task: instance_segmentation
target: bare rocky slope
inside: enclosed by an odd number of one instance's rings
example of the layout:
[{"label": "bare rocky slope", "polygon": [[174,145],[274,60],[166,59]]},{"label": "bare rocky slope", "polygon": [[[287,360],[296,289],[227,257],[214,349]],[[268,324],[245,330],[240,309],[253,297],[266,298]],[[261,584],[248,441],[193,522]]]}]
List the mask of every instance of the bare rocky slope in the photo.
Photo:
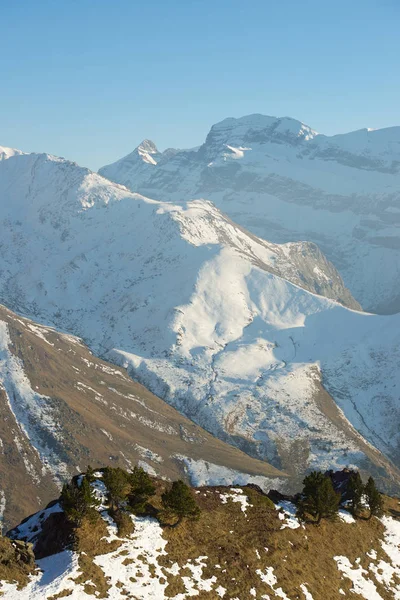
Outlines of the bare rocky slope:
[{"label": "bare rocky slope", "polygon": [[392,313],[400,311],[400,297],[397,283],[400,273],[400,126],[377,130],[366,129],[335,136],[323,136],[296,119],[250,115],[238,119],[228,118],[213,126],[204,143],[196,150],[159,152],[153,143],[147,140],[128,156],[100,169],[101,174],[136,191],[157,199],[179,201],[183,198],[205,198],[211,200],[235,221],[261,237],[279,243],[306,239],[316,243],[340,272],[346,285],[365,310],[382,313]]},{"label": "bare rocky slope", "polygon": [[[200,200],[179,204],[150,200],[61,158],[34,155],[13,155],[0,162],[0,218],[2,223],[0,287],[1,299],[9,308],[83,338],[94,353],[128,368],[128,373],[193,421],[221,439],[299,479],[307,469],[356,466],[379,477],[382,490],[398,490],[400,426],[398,361],[400,342],[399,316],[384,317],[361,313],[346,306],[357,307],[331,265],[308,243],[276,245],[261,239],[236,225],[209,202]],[[188,461],[187,469],[197,477],[200,469]],[[316,294],[322,291],[331,299]]]}]

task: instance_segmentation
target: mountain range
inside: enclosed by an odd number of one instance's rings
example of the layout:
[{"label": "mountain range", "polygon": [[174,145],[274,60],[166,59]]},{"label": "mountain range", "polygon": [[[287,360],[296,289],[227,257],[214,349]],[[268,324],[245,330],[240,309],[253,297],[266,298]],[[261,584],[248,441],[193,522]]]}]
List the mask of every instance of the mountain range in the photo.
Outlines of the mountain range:
[{"label": "mountain range", "polygon": [[[0,220],[2,224],[0,286],[0,301],[11,310],[47,327],[80,337],[94,355],[125,367],[131,376],[203,429],[256,459],[267,461],[267,472],[238,464],[238,470],[263,475],[288,476],[295,487],[308,469],[354,466],[376,477],[382,490],[398,491],[400,479],[399,372],[400,317],[366,314],[344,284],[340,275],[315,244],[303,241],[278,243],[265,240],[234,221],[207,199],[221,205],[211,191],[204,200],[196,196],[194,182],[211,172],[210,190],[218,178],[222,187],[235,180],[232,173],[251,152],[248,122],[253,123],[269,123],[266,133],[258,132],[260,146],[303,152],[303,146],[313,149],[317,163],[324,146],[314,131],[291,120],[280,120],[277,126],[265,117],[251,117],[240,120],[230,120],[213,128],[204,146],[194,151],[169,151],[161,157],[149,141],[131,156],[138,181],[140,176],[162,180],[168,171],[171,189],[155,194],[156,200],[128,190],[125,184],[114,183],[67,160],[44,154],[26,154],[4,149],[0,155]],[[195,455],[189,448],[185,463],[188,477],[199,477],[198,460],[211,461],[210,455]],[[382,158],[379,174],[396,177],[396,167]],[[331,212],[316,207],[318,217],[332,224]],[[242,189],[241,201],[249,212],[254,206]],[[187,180],[179,177],[179,166],[187,160]],[[227,132],[233,132],[230,148],[226,148]],[[14,409],[21,427],[23,410]],[[233,469],[234,459],[229,463],[210,461]],[[298,206],[284,200],[285,210]],[[4,337],[4,352],[11,344]],[[93,382],[82,382],[99,391]]]},{"label": "mountain range", "polygon": [[133,190],[155,199],[170,200],[174,202],[197,198],[207,198],[236,222],[262,238],[278,243],[307,240],[316,243],[338,270],[352,294],[365,310],[383,314],[400,312],[400,294],[397,283],[400,273],[400,126],[378,130],[364,129],[341,135],[324,136],[296,119],[270,117],[257,114],[236,119],[228,118],[213,126],[203,144],[198,149],[159,152],[153,142],[146,140],[129,155],[99,170],[100,174]]}]

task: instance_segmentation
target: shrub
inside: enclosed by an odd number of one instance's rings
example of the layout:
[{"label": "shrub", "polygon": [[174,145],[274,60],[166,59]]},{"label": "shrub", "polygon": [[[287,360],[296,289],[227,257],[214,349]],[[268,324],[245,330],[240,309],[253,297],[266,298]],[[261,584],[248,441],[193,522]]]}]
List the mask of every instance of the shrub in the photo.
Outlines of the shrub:
[{"label": "shrub", "polygon": [[174,526],[178,525],[182,520],[184,518],[198,519],[200,515],[200,511],[190,489],[181,479],[172,483],[171,488],[162,494],[162,503],[167,515],[171,515],[177,518],[177,521]]},{"label": "shrub", "polygon": [[305,519],[308,514],[315,519],[318,525],[322,518],[333,518],[336,514],[338,510],[340,499],[340,494],[335,493],[331,478],[320,472],[314,471],[305,477],[303,482],[304,486],[301,500],[299,502],[297,514],[300,519]]},{"label": "shrub", "polygon": [[351,511],[354,516],[357,516],[362,506],[362,498],[364,491],[364,486],[360,475],[358,471],[351,473],[349,480],[347,489],[350,502]]},{"label": "shrub", "polygon": [[369,515],[369,519],[373,516],[381,516],[383,512],[383,500],[381,495],[377,489],[375,483],[374,479],[370,476],[364,489],[370,511]]},{"label": "shrub", "polygon": [[125,537],[133,533],[135,528],[134,524],[129,514],[123,510],[117,509],[119,510],[111,511],[110,509],[110,515],[115,522],[117,529],[118,536]]},{"label": "shrub", "polygon": [[72,522],[76,526],[80,526],[84,518],[87,517],[92,520],[98,519],[98,513],[96,509],[99,503],[89,482],[84,476],[81,481],[80,486],[75,479],[63,486],[60,498],[60,503],[65,513],[68,520]]}]

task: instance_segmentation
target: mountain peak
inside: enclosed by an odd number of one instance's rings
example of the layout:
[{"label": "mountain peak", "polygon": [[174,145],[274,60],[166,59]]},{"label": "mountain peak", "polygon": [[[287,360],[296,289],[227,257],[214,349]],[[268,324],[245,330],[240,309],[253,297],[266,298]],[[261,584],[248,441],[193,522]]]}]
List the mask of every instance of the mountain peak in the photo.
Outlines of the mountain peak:
[{"label": "mountain peak", "polygon": [[23,152],[17,149],[1,146],[0,147],[0,160],[4,160],[11,157],[16,155],[20,155],[24,154]]},{"label": "mountain peak", "polygon": [[139,152],[141,151],[152,154],[158,154],[159,152],[155,144],[152,140],[146,139],[145,139],[138,145],[137,149]]},{"label": "mountain peak", "polygon": [[278,143],[284,143],[290,145],[295,145],[311,139],[318,135],[317,132],[312,129],[307,125],[293,118],[268,116],[260,114],[252,114],[238,118],[229,117],[220,122],[213,125],[206,139],[205,146],[209,148],[215,148],[224,145],[248,145],[254,143],[265,143],[269,142]]},{"label": "mountain peak", "polygon": [[152,141],[148,139],[144,139],[135,150],[143,162],[154,165],[158,162],[154,159],[154,155],[158,155],[160,154],[156,146]]}]

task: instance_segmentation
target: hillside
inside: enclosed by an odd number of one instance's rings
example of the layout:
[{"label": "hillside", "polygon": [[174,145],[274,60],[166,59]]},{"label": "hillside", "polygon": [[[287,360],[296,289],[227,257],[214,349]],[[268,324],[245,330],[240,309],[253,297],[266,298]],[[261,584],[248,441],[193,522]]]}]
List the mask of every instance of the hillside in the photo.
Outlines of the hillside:
[{"label": "hillside", "polygon": [[133,190],[157,199],[179,201],[183,198],[207,198],[235,221],[260,237],[279,243],[303,240],[314,241],[340,272],[346,285],[365,310],[381,313],[392,313],[400,311],[400,297],[397,283],[400,273],[400,203],[400,126],[379,130],[365,129],[341,135],[329,136],[321,135],[295,119],[250,115],[238,119],[228,118],[212,127],[203,145],[197,151],[154,152],[152,164],[145,163],[139,150],[99,170],[101,174]]},{"label": "hillside", "polygon": [[[91,486],[100,501],[99,517],[84,520],[72,530],[59,502],[53,502],[49,507],[30,517],[10,533],[12,539],[32,541],[39,569],[36,574],[29,574],[31,566],[27,565],[23,574],[11,570],[0,572],[2,580],[0,589],[8,600],[46,600],[66,597],[79,600],[94,596],[101,598],[135,598],[139,600],[185,599],[194,596],[204,599],[249,600],[257,599],[310,600],[338,600],[344,597],[371,600],[394,600],[399,597],[400,540],[399,499],[385,498],[385,514],[380,518],[354,519],[347,510],[341,509],[335,521],[324,520],[320,526],[299,522],[295,515],[296,506],[289,499],[273,502],[256,487],[203,487],[192,490],[192,497],[200,509],[200,518],[195,521],[186,518],[176,527],[169,526],[160,512],[162,492],[169,486],[164,481],[155,481],[156,495],[151,498],[147,510],[155,511],[156,517],[129,515],[126,521],[114,521],[102,472],[97,472]],[[16,578],[15,583],[6,580]]]},{"label": "hillside", "polygon": [[[253,236],[229,220],[209,202],[195,201],[177,205],[149,200],[63,159],[42,155],[20,155],[0,161],[0,208],[4,225],[2,243],[1,299],[9,308],[83,338],[94,354],[128,367],[129,374],[215,436],[301,480],[305,471],[316,467],[324,469],[355,465],[378,478],[382,490],[397,491],[399,483],[399,375],[397,367],[400,343],[398,317],[379,317],[353,311],[314,292],[321,291],[356,308],[333,267],[310,244],[276,245]],[[187,467],[191,473],[199,470],[189,462]]]},{"label": "hillside", "polygon": [[127,376],[126,372],[96,358],[80,340],[23,318],[0,306],[0,494],[1,518],[4,527],[9,527],[56,496],[62,482],[79,472],[90,463],[95,466],[109,464],[126,468],[137,462],[150,472],[169,479],[183,477],[195,482],[210,483],[255,481],[264,487],[285,485],[286,476],[265,462],[258,461],[212,436]]}]

